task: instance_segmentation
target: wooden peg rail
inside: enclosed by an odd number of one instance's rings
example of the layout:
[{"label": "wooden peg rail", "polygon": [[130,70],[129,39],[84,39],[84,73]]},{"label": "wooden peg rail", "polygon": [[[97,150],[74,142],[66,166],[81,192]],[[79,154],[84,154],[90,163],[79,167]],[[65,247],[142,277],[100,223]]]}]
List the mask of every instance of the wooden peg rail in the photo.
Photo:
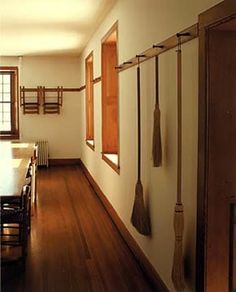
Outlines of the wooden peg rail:
[{"label": "wooden peg rail", "polygon": [[[178,46],[178,36],[176,35],[182,35],[181,40],[182,44],[187,42],[197,37],[198,37],[199,33],[198,23],[195,24],[187,28],[175,35],[174,35],[167,39],[162,42],[153,45],[152,47],[137,55],[133,58],[124,62],[116,67],[118,73],[130,68],[138,64],[138,62],[141,63],[169,50],[174,48]],[[94,84],[101,81],[101,77],[98,77],[93,80],[93,84]],[[80,91],[86,88],[86,86],[85,85],[80,87],[78,91]]]},{"label": "wooden peg rail", "polygon": [[[130,59],[124,62],[116,67],[118,73],[130,68],[138,64],[138,62],[141,63],[178,46],[178,35],[181,35],[181,43],[183,44],[199,36],[199,32],[198,23],[197,23],[185,29],[177,34],[170,37],[162,42],[155,44],[150,48]],[[79,92],[85,89],[87,85],[83,85],[78,88],[66,88],[62,87],[60,92]],[[21,91],[26,92],[37,92],[39,88],[27,88],[21,87]],[[53,92],[57,91],[57,88],[45,88],[45,92]],[[93,85],[101,81],[101,76],[93,79]],[[24,99],[22,96],[21,101],[21,106],[23,101],[24,104]],[[24,111],[27,110],[24,106]],[[38,113],[37,108],[36,113]]]},{"label": "wooden peg rail", "polygon": [[[78,88],[66,88],[62,87],[62,91],[65,92],[79,92],[83,90],[84,88],[84,86],[82,86]],[[48,92],[52,92],[57,90],[57,88],[46,88],[47,93]]]},{"label": "wooden peg rail", "polygon": [[[101,81],[101,76],[97,77],[93,79],[93,84],[95,84]],[[86,87],[86,85],[84,85],[80,87],[79,86],[78,90],[75,91],[81,91],[85,89]]]},{"label": "wooden peg rail", "polygon": [[[174,35],[164,41],[157,44],[155,44],[150,48],[141,53],[133,58],[129,60],[124,62],[116,67],[119,73],[120,72],[134,66],[138,64],[138,62],[141,63],[166,51],[175,48],[178,44],[178,40],[177,35]],[[181,42],[182,44],[187,42],[197,37],[198,37],[199,33],[198,28],[198,23],[197,23],[178,33],[186,35],[181,38]],[[146,57],[138,58],[138,56],[140,56],[143,55]]]},{"label": "wooden peg rail", "polygon": [[93,84],[95,84],[101,81],[101,77],[101,76],[94,79],[93,80]]},{"label": "wooden peg rail", "polygon": [[[78,88],[69,88],[61,87],[63,88],[63,92],[78,92],[84,89],[84,86],[82,86]],[[27,92],[37,92],[37,88],[39,87],[41,86],[39,86],[35,88],[26,88],[23,86],[21,86],[22,91]],[[52,92],[57,90],[57,86],[56,88],[45,88],[48,92],[51,91],[52,91]]]}]

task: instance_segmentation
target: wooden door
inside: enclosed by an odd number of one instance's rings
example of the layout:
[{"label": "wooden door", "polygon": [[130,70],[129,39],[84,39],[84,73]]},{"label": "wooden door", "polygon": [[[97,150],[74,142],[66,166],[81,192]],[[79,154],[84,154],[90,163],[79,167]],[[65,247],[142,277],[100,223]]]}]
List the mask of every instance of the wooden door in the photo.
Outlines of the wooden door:
[{"label": "wooden door", "polygon": [[208,179],[207,202],[207,223],[206,260],[206,269],[207,279],[206,286],[208,291],[221,292],[228,291],[229,284],[228,280],[230,272],[229,270],[230,256],[229,248],[230,244],[230,206],[235,198],[236,190],[236,31],[230,31],[231,23],[226,23],[209,30],[208,42],[208,74],[209,96],[209,108],[208,125],[209,129],[208,140],[208,168],[207,175]]},{"label": "wooden door", "polygon": [[[196,291],[219,292],[235,291],[235,247],[234,220],[236,197],[236,4],[228,0],[229,8],[225,3],[218,6],[211,15],[211,20],[202,17],[207,24],[205,28],[200,26],[200,76],[199,121],[199,155],[198,188],[197,266]],[[223,18],[224,13],[231,16]],[[214,23],[214,17],[218,18]]]}]

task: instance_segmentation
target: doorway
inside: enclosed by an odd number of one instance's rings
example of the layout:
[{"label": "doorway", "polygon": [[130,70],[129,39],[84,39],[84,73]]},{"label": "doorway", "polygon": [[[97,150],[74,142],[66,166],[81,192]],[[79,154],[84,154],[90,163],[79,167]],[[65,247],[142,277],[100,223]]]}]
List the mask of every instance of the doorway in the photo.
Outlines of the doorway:
[{"label": "doorway", "polygon": [[204,14],[200,19],[200,64],[199,123],[199,150],[198,173],[198,199],[197,242],[197,272],[196,291],[219,292],[236,291],[235,251],[235,222],[236,186],[236,4],[230,1],[225,1]]}]

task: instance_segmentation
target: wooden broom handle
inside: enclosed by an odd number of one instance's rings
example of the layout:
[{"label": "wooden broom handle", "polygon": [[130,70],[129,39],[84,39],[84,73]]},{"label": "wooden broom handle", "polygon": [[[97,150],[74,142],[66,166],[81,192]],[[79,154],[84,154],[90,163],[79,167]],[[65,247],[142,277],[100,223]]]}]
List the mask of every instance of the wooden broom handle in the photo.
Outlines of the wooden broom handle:
[{"label": "wooden broom handle", "polygon": [[159,59],[157,54],[155,57],[155,77],[156,91],[155,95],[156,93],[156,105],[160,104],[159,103]]},{"label": "wooden broom handle", "polygon": [[140,96],[140,68],[138,63],[137,72],[137,101],[138,119],[138,181],[140,181],[141,177],[141,113]]},{"label": "wooden broom handle", "polygon": [[177,51],[177,125],[178,129],[177,132],[177,163],[177,204],[182,204],[181,195],[181,187],[182,181],[181,183],[182,171],[182,69],[181,71],[182,65],[182,56],[181,47],[179,47]]}]

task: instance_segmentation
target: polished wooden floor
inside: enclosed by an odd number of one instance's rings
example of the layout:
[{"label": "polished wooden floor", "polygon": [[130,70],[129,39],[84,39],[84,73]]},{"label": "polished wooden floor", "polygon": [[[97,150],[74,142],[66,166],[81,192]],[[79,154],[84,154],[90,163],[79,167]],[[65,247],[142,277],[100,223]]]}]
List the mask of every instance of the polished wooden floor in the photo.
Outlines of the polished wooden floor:
[{"label": "polished wooden floor", "polygon": [[128,291],[137,292],[154,291],[150,286],[126,245],[85,177],[79,167],[71,166],[67,167],[54,167],[47,169],[40,169],[38,176],[38,187],[39,197],[37,206],[32,217],[32,230],[30,236],[27,260],[24,271],[21,264],[13,264],[2,267],[2,291],[8,292],[23,291],[29,292],[92,291]]}]

